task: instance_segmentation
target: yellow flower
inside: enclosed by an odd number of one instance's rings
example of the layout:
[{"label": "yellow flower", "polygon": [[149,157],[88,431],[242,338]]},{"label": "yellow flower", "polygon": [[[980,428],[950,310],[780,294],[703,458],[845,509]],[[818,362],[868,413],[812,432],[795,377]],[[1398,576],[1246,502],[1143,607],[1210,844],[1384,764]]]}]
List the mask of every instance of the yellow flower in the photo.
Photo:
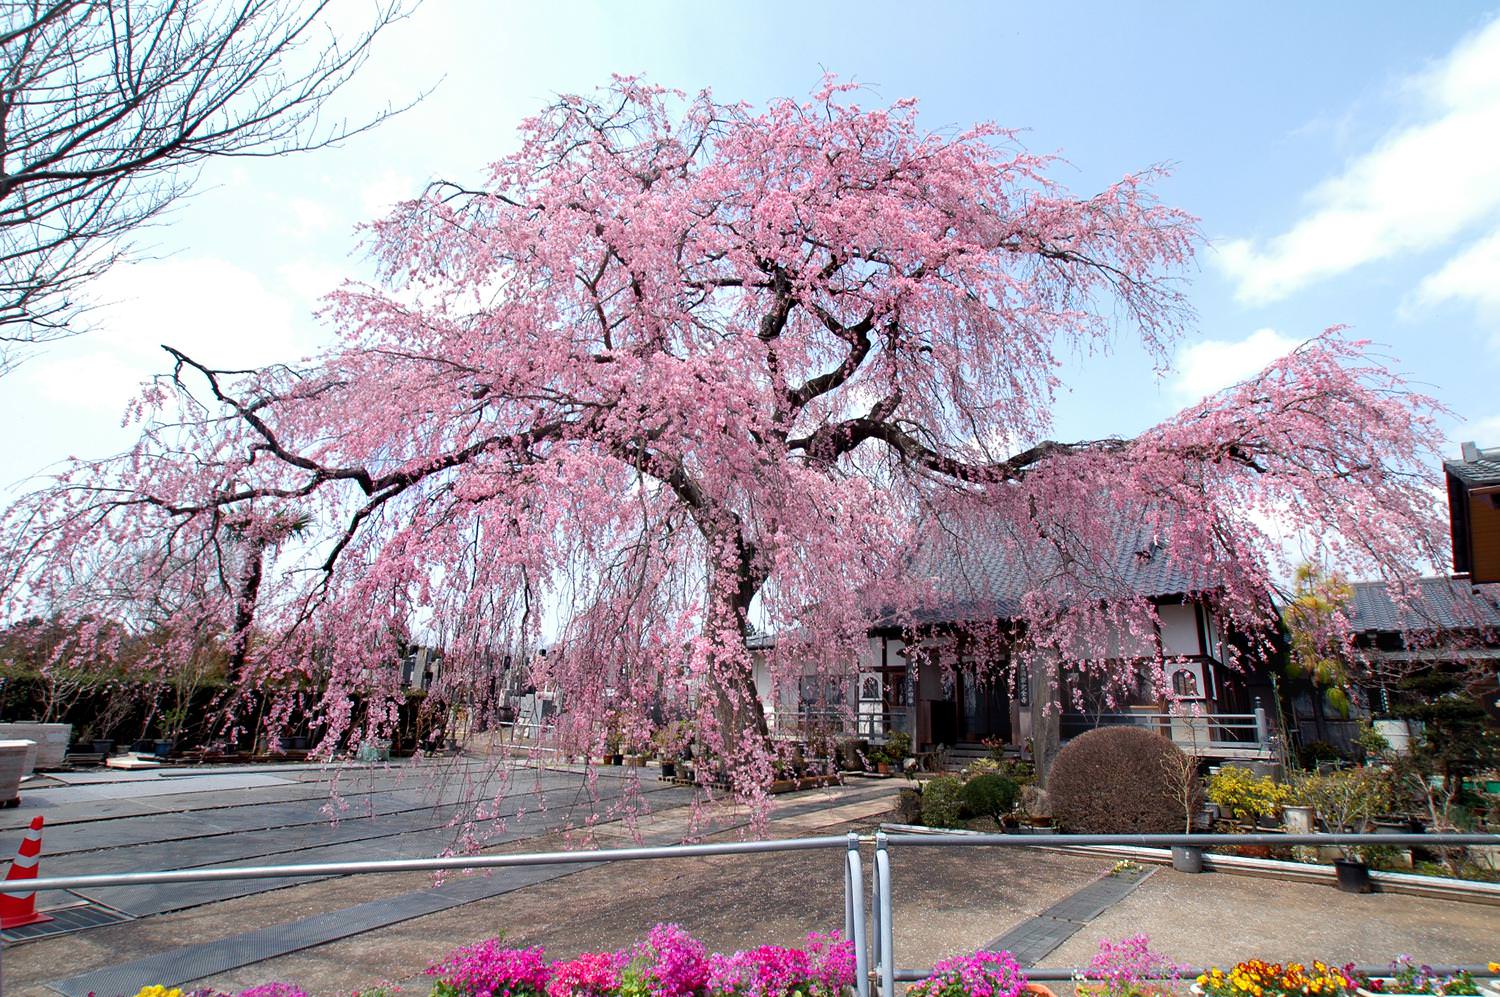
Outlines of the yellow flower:
[{"label": "yellow flower", "polygon": [[182,993],[181,989],[177,988],[168,989],[159,985],[152,985],[141,988],[133,997],[182,997]]}]

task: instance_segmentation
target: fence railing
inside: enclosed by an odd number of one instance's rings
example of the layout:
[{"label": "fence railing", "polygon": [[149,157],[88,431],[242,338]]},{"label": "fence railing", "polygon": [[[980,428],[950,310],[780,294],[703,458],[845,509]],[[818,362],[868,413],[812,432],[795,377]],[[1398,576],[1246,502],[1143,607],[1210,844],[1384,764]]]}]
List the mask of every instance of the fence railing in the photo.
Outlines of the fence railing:
[{"label": "fence railing", "polygon": [[1137,712],[1115,713],[1064,713],[1060,720],[1061,734],[1064,739],[1094,728],[1104,726],[1143,726],[1164,734],[1183,747],[1201,753],[1210,753],[1215,749],[1255,748],[1268,749],[1271,742],[1271,730],[1268,716],[1262,707],[1251,713]]},{"label": "fence railing", "polygon": [[[900,968],[896,967],[890,854],[892,845],[923,847],[1045,847],[1128,846],[1148,848],[1205,847],[1244,845],[1299,846],[1479,846],[1500,847],[1500,834],[1454,833],[1407,833],[1385,834],[1342,833],[1154,834],[952,834],[895,833],[878,832],[874,837],[875,850],[871,876],[872,904],[870,975],[879,985],[880,997],[895,997],[895,982],[922,980],[932,972],[931,968]],[[1078,977],[1085,970],[1078,968],[1027,969],[1028,977],[1040,980],[1066,980]],[[1388,970],[1388,966],[1356,966],[1355,971],[1375,975]],[[1463,970],[1483,974],[1487,966],[1434,967],[1451,971]],[[1202,968],[1187,968],[1182,974],[1196,976]]]},{"label": "fence railing", "polygon": [[[156,884],[180,884],[259,879],[317,877],[427,871],[485,870],[542,865],[593,865],[602,863],[813,850],[843,850],[844,936],[852,941],[855,953],[857,997],[871,997],[873,983],[881,997],[895,997],[896,982],[923,979],[931,969],[896,967],[894,927],[895,896],[891,876],[892,847],[1152,847],[1241,845],[1320,846],[1500,846],[1500,835],[1464,833],[1393,834],[1316,833],[1310,834],[955,834],[877,833],[872,835],[847,834],[770,840],[468,856],[206,868],[42,877],[27,881],[24,888],[38,892]],[[1068,980],[1085,972],[1080,968],[1027,968],[1028,977],[1040,980]],[[862,844],[874,844],[867,926]],[[191,981],[151,980],[168,986]],[[1464,966],[1467,971],[1483,973],[1483,966]],[[1374,974],[1384,967],[1359,967]]]}]

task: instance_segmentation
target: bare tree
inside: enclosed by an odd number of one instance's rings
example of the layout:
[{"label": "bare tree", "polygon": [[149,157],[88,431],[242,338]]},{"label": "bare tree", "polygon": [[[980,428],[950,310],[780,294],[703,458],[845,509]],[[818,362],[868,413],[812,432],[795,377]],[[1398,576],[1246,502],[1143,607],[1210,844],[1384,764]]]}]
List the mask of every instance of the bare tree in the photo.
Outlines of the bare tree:
[{"label": "bare tree", "polygon": [[374,36],[410,11],[408,0],[372,0],[371,17],[357,34],[341,39],[331,25],[330,0],[0,0],[0,349],[0,373],[20,359],[16,349],[78,332],[79,288],[130,251],[129,237],[190,189],[204,160],[228,156],[268,156],[329,146],[378,124],[403,108],[388,106],[357,122],[324,119],[325,103],[366,62]]}]

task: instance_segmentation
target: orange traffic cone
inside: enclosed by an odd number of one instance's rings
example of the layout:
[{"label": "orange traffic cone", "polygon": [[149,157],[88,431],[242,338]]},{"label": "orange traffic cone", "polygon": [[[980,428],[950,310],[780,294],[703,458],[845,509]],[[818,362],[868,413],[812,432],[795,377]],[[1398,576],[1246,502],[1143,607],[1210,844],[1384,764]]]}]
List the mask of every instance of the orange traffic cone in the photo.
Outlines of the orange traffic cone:
[{"label": "orange traffic cone", "polygon": [[[39,815],[33,818],[29,829],[5,878],[6,885],[12,881],[36,879],[42,842],[43,817]],[[8,892],[0,893],[0,929],[9,929],[52,920],[50,917],[35,910],[35,891],[26,893]]]}]

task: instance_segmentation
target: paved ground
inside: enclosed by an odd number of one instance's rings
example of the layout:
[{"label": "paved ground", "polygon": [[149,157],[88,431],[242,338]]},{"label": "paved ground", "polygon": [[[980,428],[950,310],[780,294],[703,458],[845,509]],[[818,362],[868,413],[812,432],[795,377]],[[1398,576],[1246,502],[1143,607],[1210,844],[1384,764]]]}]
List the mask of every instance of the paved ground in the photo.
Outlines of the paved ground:
[{"label": "paved ground", "polygon": [[[543,943],[556,955],[629,944],[660,920],[678,921],[721,951],[767,942],[796,943],[808,929],[832,929],[842,922],[842,852],[836,850],[544,868],[485,877],[452,877],[438,889],[426,874],[102,890],[87,895],[133,915],[127,922],[5,947],[7,994],[114,993],[90,973],[127,971],[135,959],[154,972],[206,942],[211,953],[242,953],[266,933],[294,934],[310,923],[347,927],[374,912],[383,927],[198,978],[194,983],[227,990],[273,979],[294,980],[320,994],[345,993],[389,981],[426,993],[420,970],[451,947],[501,933],[517,944]],[[35,812],[47,814],[43,875],[205,865],[431,855],[455,845],[471,799],[508,818],[475,833],[487,851],[536,851],[577,845],[593,794],[618,810],[589,831],[599,845],[673,841],[696,835],[732,840],[747,834],[743,813],[697,813],[685,791],[620,770],[604,774],[590,791],[579,773],[556,769],[499,778],[483,763],[452,761],[418,770],[365,768],[333,774],[312,768],[256,768],[177,777],[163,772],[129,782],[105,776],[26,791],[22,810],[0,812],[0,839],[15,837]],[[1041,965],[1085,963],[1100,939],[1147,931],[1168,954],[1185,961],[1223,962],[1249,955],[1379,961],[1402,951],[1430,961],[1487,961],[1500,945],[1500,908],[1393,895],[1352,897],[1321,886],[1156,869],[1131,890],[1098,886],[1114,861],[1087,855],[1008,848],[909,848],[892,852],[898,965],[915,967],[1007,937],[1060,942]],[[870,829],[888,816],[899,781],[854,781],[846,787],[784,796],[766,833],[782,838]],[[324,812],[336,784],[346,809],[336,824]]]}]

